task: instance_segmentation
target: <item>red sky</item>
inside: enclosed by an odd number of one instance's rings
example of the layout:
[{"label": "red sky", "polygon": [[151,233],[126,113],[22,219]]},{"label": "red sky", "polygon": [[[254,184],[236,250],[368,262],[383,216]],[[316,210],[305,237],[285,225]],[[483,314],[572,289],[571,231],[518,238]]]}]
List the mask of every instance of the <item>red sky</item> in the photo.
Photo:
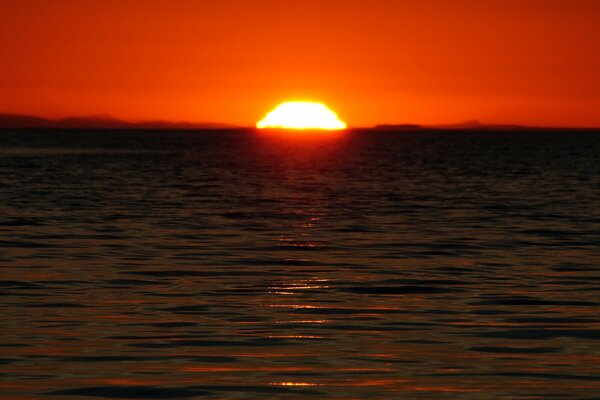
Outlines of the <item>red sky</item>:
[{"label": "red sky", "polygon": [[476,119],[488,123],[511,123],[564,126],[600,126],[600,0],[423,0],[419,1],[387,0],[117,0],[19,0],[0,3],[0,112],[23,113],[52,117],[106,113],[130,120],[163,119],[199,122],[210,121],[252,125],[281,100],[320,100],[336,110],[351,126],[363,126],[384,123],[447,123]]}]

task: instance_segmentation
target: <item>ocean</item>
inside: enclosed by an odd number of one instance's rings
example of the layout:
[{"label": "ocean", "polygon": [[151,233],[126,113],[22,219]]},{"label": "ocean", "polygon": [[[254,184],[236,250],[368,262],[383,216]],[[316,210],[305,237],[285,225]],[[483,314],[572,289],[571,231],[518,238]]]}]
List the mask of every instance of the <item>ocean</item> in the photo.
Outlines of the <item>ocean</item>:
[{"label": "ocean", "polygon": [[598,399],[600,385],[600,133],[579,131],[487,132],[404,131],[398,132],[354,131],[325,135],[287,135],[249,130],[202,131],[3,130],[0,137],[0,397],[8,399],[153,399],[198,398],[241,399]]}]

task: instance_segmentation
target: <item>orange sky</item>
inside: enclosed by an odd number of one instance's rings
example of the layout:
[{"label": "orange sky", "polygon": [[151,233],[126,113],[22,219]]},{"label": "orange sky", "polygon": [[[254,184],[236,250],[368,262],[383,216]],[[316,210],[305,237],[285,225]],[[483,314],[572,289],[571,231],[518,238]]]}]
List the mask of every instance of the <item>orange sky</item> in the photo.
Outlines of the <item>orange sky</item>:
[{"label": "orange sky", "polygon": [[129,120],[164,119],[200,122],[210,121],[252,125],[281,100],[320,100],[336,110],[351,126],[364,126],[382,123],[448,123],[475,119],[488,123],[512,123],[566,126],[600,126],[600,0],[410,0],[194,0],[21,0],[0,2],[0,112],[23,113],[52,117],[106,113]]}]

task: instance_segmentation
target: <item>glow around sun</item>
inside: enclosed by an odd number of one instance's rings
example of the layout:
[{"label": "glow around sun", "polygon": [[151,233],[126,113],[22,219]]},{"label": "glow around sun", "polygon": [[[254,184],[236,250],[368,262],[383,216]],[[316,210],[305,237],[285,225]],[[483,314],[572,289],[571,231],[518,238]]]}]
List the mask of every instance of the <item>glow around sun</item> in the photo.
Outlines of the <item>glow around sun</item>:
[{"label": "glow around sun", "polygon": [[338,115],[324,104],[316,102],[296,101],[291,102],[284,102],[279,105],[255,125],[260,129],[270,128],[275,129],[317,130],[341,130],[346,129],[347,125],[345,122],[339,119]]}]

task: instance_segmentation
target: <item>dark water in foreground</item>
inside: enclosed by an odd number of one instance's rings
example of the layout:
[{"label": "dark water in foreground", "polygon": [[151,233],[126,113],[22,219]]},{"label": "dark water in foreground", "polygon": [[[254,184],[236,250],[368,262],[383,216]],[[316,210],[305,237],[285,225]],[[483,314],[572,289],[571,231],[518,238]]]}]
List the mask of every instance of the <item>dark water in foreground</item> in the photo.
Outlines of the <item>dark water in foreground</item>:
[{"label": "dark water in foreground", "polygon": [[274,399],[592,399],[600,394],[600,133],[352,133],[326,138],[288,138],[245,132],[0,132],[0,397],[12,399],[156,399],[185,398]]}]

